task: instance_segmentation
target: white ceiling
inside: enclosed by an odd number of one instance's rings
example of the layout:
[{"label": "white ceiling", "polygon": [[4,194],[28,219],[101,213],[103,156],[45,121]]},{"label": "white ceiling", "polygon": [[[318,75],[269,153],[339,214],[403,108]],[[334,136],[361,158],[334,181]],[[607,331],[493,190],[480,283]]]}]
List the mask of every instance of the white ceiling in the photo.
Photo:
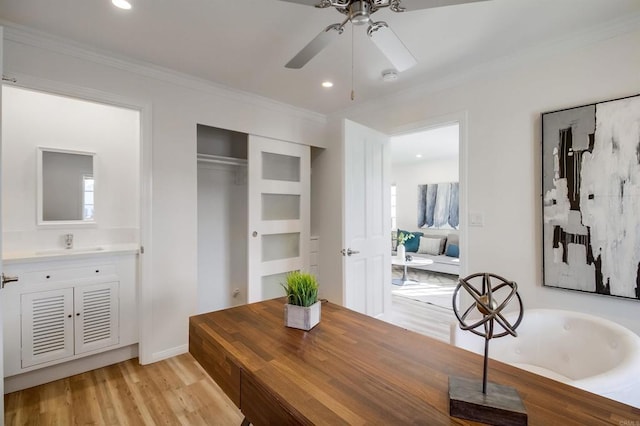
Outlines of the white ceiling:
[{"label": "white ceiling", "polygon": [[[108,0],[0,0],[0,19],[6,23],[22,25],[89,46],[97,51],[135,59],[325,114],[334,112],[422,84],[427,84],[488,63],[579,36],[587,31],[640,16],[640,0],[497,0],[397,14],[383,8],[375,14],[375,20],[385,20],[419,61],[417,66],[401,74],[395,83],[383,83],[380,73],[391,66],[366,36],[364,27],[354,28],[355,57],[355,102],[349,99],[351,88],[351,28],[347,28],[342,36],[301,70],[284,69],[284,64],[324,28],[343,19],[343,15],[332,9],[320,9],[278,0],[131,0],[134,9],[127,11],[115,9]],[[326,79],[334,80],[333,89],[323,89],[319,84]]]},{"label": "white ceiling", "polygon": [[458,124],[450,125],[429,129],[420,132],[391,137],[390,149],[392,165],[402,165],[423,163],[428,161],[453,159],[458,157],[459,153],[459,128]]}]

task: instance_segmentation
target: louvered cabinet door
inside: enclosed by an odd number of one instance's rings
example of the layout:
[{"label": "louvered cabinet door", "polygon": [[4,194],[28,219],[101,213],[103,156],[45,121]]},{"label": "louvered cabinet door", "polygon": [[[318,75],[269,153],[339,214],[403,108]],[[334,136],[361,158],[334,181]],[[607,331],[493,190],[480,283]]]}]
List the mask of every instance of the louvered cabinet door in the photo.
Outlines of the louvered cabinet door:
[{"label": "louvered cabinet door", "polygon": [[74,356],[73,330],[74,326],[73,309],[73,298],[74,294],[72,288],[24,294],[21,296],[22,328],[22,368]]},{"label": "louvered cabinet door", "polygon": [[119,282],[108,283],[75,287],[74,303],[75,307],[75,350],[76,354],[93,351],[102,348],[118,344],[119,340],[118,325],[118,308],[119,302],[118,294]]}]

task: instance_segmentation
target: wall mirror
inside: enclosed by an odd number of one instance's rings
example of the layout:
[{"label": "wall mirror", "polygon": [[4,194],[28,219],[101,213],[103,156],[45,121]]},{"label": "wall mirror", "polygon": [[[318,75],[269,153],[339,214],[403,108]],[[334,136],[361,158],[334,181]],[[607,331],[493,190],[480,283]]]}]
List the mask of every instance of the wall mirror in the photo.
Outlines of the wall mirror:
[{"label": "wall mirror", "polygon": [[95,170],[94,165],[95,153],[38,147],[38,188],[37,213],[38,225],[58,225],[91,224],[95,223]]}]

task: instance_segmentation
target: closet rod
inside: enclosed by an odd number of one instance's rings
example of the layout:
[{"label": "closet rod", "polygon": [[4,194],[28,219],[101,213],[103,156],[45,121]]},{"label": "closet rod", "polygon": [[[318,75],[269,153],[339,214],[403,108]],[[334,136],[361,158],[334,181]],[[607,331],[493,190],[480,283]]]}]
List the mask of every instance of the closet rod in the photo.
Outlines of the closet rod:
[{"label": "closet rod", "polygon": [[247,160],[238,158],[221,156],[205,154],[197,154],[197,161],[200,162],[219,164],[231,165],[240,166],[247,166]]}]

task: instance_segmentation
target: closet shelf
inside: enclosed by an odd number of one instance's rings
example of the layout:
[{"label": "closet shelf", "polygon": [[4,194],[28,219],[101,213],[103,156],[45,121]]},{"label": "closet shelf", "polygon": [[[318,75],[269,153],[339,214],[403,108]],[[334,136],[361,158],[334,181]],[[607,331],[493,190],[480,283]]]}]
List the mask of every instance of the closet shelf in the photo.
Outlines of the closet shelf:
[{"label": "closet shelf", "polygon": [[206,154],[197,154],[197,161],[200,162],[217,164],[221,164],[238,166],[242,166],[246,167],[248,163],[246,159]]}]

